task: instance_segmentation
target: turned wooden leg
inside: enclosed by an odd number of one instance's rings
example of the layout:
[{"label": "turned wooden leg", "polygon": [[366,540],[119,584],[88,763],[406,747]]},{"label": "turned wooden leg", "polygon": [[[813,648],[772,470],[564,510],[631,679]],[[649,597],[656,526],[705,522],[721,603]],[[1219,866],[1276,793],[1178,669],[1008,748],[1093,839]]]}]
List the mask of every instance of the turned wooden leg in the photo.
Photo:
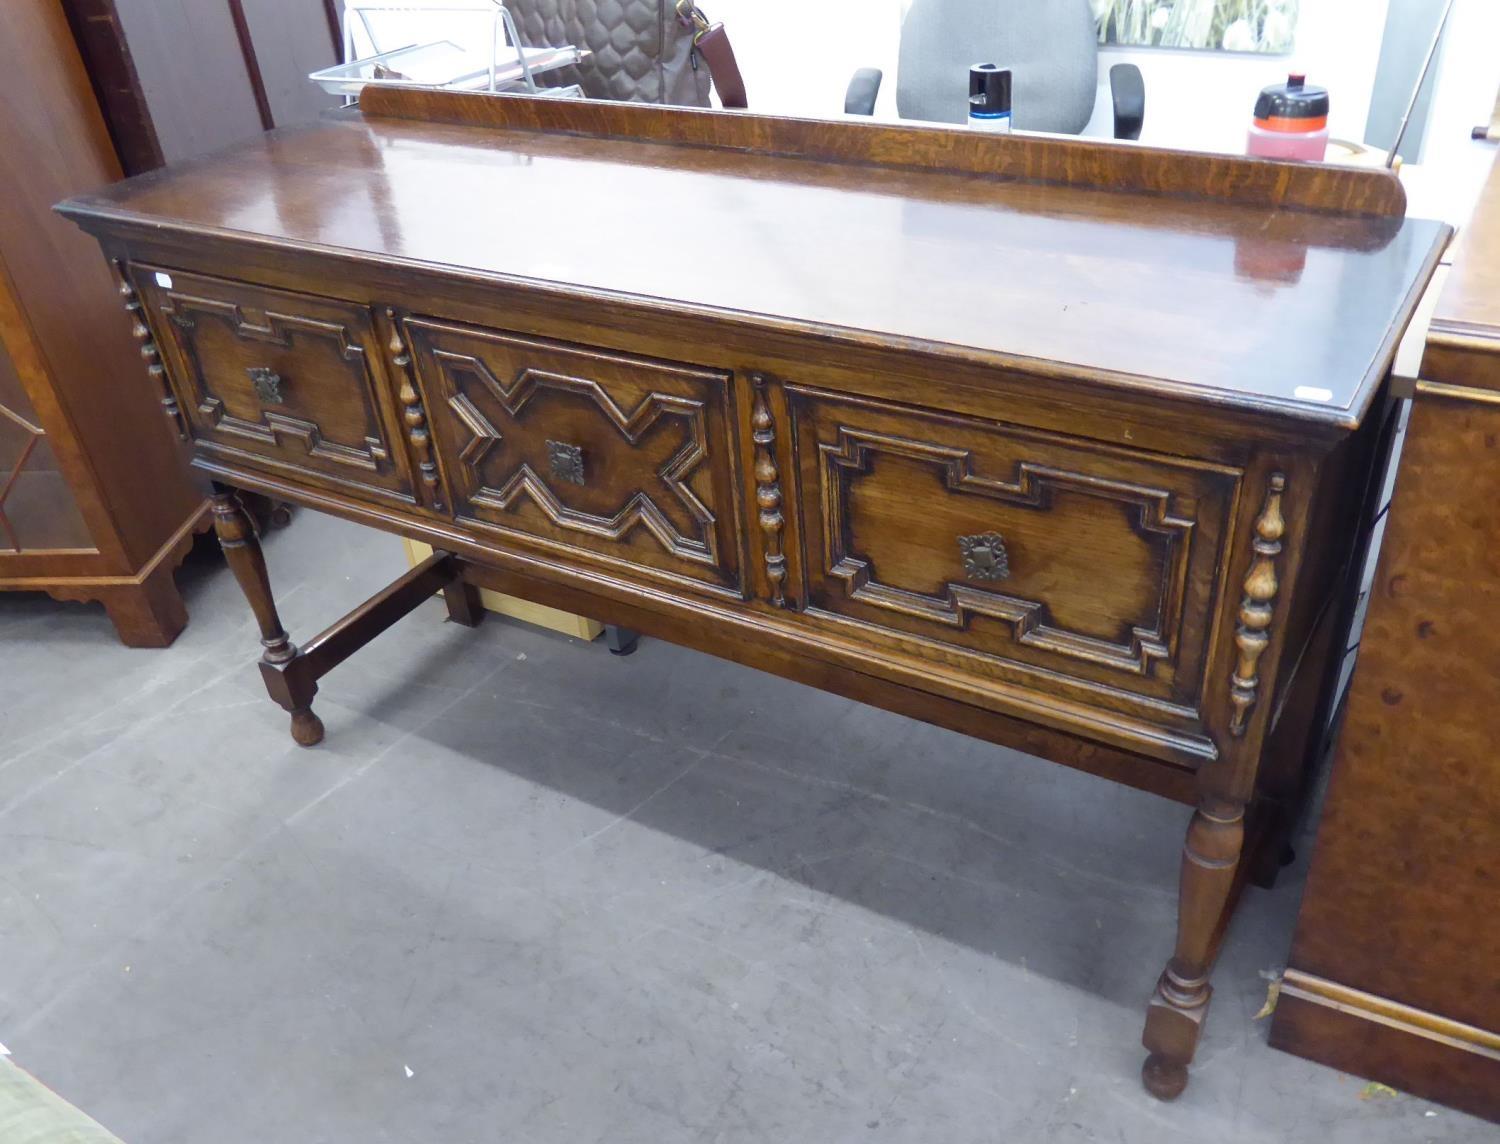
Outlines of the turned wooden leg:
[{"label": "turned wooden leg", "polygon": [[1183,1092],[1212,993],[1209,979],[1244,842],[1244,803],[1208,795],[1202,797],[1189,825],[1181,866],[1178,928],[1175,951],[1162,974],[1148,1008],[1143,1043],[1150,1053],[1141,1070],[1144,1087],[1159,1099],[1172,1100]]},{"label": "turned wooden leg", "polygon": [[298,675],[289,675],[278,669],[296,658],[297,652],[282,625],[274,603],[265,561],[253,524],[233,490],[216,484],[212,502],[215,531],[228,563],[251,607],[260,629],[262,647],[261,670],[272,698],[291,714],[291,732],[295,741],[306,747],[322,741],[324,730],[321,720],[311,711],[312,699],[317,689],[315,682]]}]

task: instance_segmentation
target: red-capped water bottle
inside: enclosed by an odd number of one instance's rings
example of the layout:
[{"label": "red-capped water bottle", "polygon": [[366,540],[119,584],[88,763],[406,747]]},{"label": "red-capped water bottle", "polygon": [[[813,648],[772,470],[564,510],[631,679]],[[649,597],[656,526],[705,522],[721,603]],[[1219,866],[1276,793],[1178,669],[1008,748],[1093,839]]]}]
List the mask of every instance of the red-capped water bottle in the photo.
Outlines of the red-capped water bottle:
[{"label": "red-capped water bottle", "polygon": [[1277,159],[1320,161],[1324,159],[1329,136],[1328,119],[1330,104],[1328,91],[1324,88],[1308,85],[1304,75],[1291,74],[1285,84],[1272,85],[1263,89],[1256,102],[1253,123],[1249,130],[1247,149],[1248,155]]}]

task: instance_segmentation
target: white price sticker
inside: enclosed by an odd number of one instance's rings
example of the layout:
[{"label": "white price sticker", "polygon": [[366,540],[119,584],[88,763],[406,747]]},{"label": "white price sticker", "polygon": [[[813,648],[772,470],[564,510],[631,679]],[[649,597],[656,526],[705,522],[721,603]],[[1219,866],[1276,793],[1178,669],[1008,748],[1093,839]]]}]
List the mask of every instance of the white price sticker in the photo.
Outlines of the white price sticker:
[{"label": "white price sticker", "polygon": [[1297,386],[1294,391],[1294,396],[1298,399],[1311,401],[1326,402],[1331,401],[1333,397],[1332,391],[1325,388],[1306,386]]}]

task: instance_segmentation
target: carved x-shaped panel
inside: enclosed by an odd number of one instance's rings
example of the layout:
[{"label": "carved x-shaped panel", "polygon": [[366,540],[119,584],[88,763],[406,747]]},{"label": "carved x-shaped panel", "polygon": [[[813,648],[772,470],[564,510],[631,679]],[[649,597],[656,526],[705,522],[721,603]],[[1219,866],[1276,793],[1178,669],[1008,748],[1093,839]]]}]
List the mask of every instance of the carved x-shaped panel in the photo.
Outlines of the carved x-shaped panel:
[{"label": "carved x-shaped panel", "polygon": [[[852,599],[956,628],[965,629],[974,615],[1009,623],[1014,638],[1021,644],[1143,675],[1148,674],[1153,661],[1171,657],[1187,582],[1189,549],[1195,521],[1172,513],[1173,493],[1165,490],[1019,461],[1012,481],[976,475],[970,450],[840,427],[836,444],[819,444],[823,470],[823,515],[830,576],[841,579]],[[873,457],[879,452],[936,466],[946,489],[1038,510],[1050,508],[1052,495],[1063,490],[1119,502],[1131,511],[1135,531],[1160,545],[1164,572],[1155,616],[1131,627],[1124,643],[1055,626],[1045,603],[967,584],[948,583],[939,597],[879,582],[869,559],[848,550],[847,530],[849,481],[870,471]]]},{"label": "carved x-shaped panel", "polygon": [[[553,525],[611,540],[619,540],[641,527],[674,556],[715,566],[719,561],[714,515],[687,483],[708,455],[704,404],[689,397],[653,392],[627,411],[595,380],[529,367],[520,369],[509,385],[503,384],[483,361],[474,356],[436,349],[433,357],[447,377],[451,393],[447,404],[470,434],[459,453],[459,461],[468,468],[474,488],[470,502],[505,512],[523,497],[529,498]],[[655,473],[665,491],[683,506],[696,528],[685,535],[646,490],[635,489],[618,508],[607,514],[587,512],[568,505],[532,465],[523,461],[499,484],[491,483],[485,468],[503,435],[460,384],[465,373],[475,379],[486,399],[519,424],[540,392],[551,390],[583,396],[618,435],[624,448],[633,448],[671,422],[683,426],[685,441]]]}]

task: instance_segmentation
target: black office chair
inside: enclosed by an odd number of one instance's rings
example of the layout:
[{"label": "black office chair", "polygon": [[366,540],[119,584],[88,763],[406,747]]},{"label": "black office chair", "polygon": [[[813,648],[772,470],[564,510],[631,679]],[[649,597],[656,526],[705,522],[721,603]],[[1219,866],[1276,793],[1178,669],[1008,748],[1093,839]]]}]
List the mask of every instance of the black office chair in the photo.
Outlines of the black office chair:
[{"label": "black office chair", "polygon": [[[1013,125],[1019,129],[1072,134],[1081,132],[1092,116],[1097,90],[1098,35],[1089,0],[914,0],[902,24],[896,106],[902,118],[944,122],[966,122],[969,67],[983,61],[1010,68],[1013,73]],[[1139,139],[1144,119],[1144,83],[1138,66],[1121,63],[1110,68],[1116,139]],[[857,70],[846,93],[846,113],[872,115],[883,76],[879,68]]]}]

